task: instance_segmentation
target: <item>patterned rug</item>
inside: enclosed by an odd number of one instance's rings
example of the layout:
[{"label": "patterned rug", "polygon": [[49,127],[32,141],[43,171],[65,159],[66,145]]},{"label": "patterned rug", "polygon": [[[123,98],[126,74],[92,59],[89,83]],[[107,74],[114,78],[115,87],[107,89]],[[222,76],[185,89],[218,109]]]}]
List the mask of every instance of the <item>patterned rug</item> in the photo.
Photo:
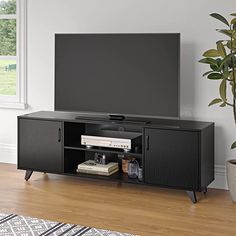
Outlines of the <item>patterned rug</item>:
[{"label": "patterned rug", "polygon": [[61,236],[104,236],[133,236],[135,235],[125,233],[121,233],[107,230],[93,228],[77,225],[56,222],[29,217],[12,214],[6,214],[0,213],[0,235],[3,236]]}]

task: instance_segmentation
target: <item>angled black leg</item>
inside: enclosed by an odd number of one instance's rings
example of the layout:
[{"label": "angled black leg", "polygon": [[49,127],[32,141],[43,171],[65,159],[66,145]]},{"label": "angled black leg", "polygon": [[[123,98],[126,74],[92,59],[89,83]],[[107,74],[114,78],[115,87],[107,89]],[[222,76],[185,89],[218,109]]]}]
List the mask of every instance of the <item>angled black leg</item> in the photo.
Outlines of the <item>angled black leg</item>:
[{"label": "angled black leg", "polygon": [[30,178],[33,172],[34,171],[26,170],[25,176],[25,180],[28,181]]},{"label": "angled black leg", "polygon": [[206,194],[207,192],[207,188],[206,186],[203,190],[203,193]]},{"label": "angled black leg", "polygon": [[195,191],[187,191],[187,193],[191,200],[194,204],[197,202],[196,194]]}]

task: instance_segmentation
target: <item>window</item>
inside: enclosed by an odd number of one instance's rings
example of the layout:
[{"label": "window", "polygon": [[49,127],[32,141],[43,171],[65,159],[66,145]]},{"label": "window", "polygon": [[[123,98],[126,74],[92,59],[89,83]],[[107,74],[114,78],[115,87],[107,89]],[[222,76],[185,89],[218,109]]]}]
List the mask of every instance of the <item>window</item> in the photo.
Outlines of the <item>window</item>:
[{"label": "window", "polygon": [[25,68],[26,62],[26,25],[26,5],[25,0],[0,0],[0,107],[13,108],[25,108],[26,104],[26,72]]}]

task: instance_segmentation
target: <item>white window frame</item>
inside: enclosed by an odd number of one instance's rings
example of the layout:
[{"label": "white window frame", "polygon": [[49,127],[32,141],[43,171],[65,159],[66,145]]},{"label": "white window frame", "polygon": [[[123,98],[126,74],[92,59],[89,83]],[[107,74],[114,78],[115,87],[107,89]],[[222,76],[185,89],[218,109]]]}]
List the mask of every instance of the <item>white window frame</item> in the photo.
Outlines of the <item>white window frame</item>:
[{"label": "white window frame", "polygon": [[6,108],[27,109],[27,95],[26,90],[27,86],[26,81],[27,83],[27,67],[26,69],[27,61],[26,57],[27,53],[27,41],[26,43],[27,35],[27,29],[26,25],[27,21],[27,0],[16,0],[16,14],[0,15],[0,19],[16,19],[16,56],[0,56],[0,59],[16,59],[17,70],[16,71],[16,95],[0,95],[0,108]]}]

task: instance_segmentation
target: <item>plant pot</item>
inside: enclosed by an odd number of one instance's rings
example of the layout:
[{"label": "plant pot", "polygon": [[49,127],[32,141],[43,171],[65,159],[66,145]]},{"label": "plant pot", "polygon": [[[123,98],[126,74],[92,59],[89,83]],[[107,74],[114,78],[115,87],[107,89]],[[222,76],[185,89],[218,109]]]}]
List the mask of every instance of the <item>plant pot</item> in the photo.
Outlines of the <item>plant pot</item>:
[{"label": "plant pot", "polygon": [[227,180],[230,193],[231,197],[234,203],[235,201],[236,203],[236,159],[232,160],[227,161]]}]

